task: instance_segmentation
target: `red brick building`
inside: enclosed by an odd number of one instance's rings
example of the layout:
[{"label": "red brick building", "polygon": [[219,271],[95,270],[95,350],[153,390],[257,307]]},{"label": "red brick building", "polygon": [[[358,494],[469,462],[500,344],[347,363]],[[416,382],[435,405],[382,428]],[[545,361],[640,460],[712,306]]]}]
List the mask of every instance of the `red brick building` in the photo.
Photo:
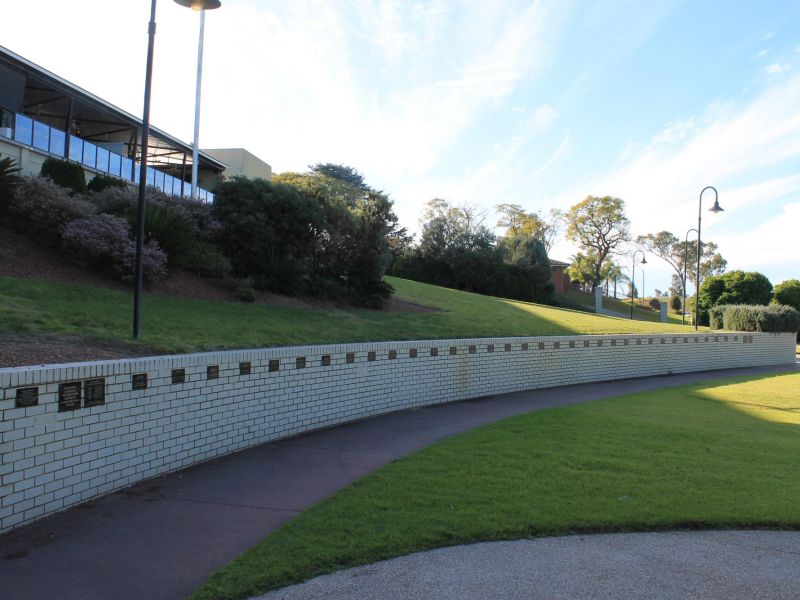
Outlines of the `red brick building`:
[{"label": "red brick building", "polygon": [[565,270],[571,265],[569,264],[558,260],[550,259],[552,276],[555,291],[558,293],[562,293],[571,288],[571,281]]}]

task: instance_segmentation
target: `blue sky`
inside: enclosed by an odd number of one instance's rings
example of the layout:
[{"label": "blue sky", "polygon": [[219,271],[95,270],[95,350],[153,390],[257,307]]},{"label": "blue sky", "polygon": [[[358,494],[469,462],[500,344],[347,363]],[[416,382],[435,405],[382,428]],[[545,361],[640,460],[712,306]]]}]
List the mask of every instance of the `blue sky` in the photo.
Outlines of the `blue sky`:
[{"label": "blue sky", "polygon": [[[371,184],[390,192],[403,223],[416,231],[423,203],[434,196],[484,206],[489,224],[495,223],[494,204],[513,201],[530,210],[567,207],[588,195],[614,195],[625,199],[635,234],[669,229],[681,237],[696,224],[697,195],[705,185],[716,185],[725,213],[703,217],[704,238],[717,242],[732,268],[761,270],[775,283],[800,275],[800,254],[796,240],[800,211],[800,8],[797,1],[679,1],[421,2],[223,0],[223,7],[207,16],[201,147],[244,146],[274,166],[274,171],[299,170],[316,161],[344,162],[361,170]],[[2,44],[131,112],[140,114],[149,2],[127,3],[87,0],[69,6],[55,0],[42,0],[5,6],[6,21],[31,24],[5,30]],[[159,3],[153,107],[153,124],[187,140],[191,139],[197,16],[167,0]],[[670,269],[653,259],[648,267],[647,291],[668,286]],[[576,249],[562,240],[552,257],[566,260]]]}]

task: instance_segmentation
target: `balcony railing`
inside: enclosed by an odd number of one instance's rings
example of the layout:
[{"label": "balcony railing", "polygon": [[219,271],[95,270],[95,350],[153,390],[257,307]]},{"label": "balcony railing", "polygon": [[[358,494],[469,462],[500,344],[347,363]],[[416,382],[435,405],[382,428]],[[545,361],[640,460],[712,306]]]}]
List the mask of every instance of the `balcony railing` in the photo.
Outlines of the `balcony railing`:
[{"label": "balcony railing", "polygon": [[[76,162],[105,174],[138,184],[140,179],[139,163],[108,149],[75,136],[70,135],[69,156],[66,156],[66,133],[18,113],[4,112],[0,121],[0,137],[10,139],[44,153]],[[192,184],[153,168],[147,167],[147,184],[171,195],[191,197]],[[213,202],[214,194],[202,188],[198,188],[198,199],[207,202]]]}]

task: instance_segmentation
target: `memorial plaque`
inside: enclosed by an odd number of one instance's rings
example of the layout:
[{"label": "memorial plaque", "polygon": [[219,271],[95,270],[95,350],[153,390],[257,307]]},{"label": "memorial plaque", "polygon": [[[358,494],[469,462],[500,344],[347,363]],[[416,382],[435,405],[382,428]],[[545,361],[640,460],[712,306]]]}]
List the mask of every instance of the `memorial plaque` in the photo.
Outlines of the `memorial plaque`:
[{"label": "memorial plaque", "polygon": [[504,348],[506,352],[508,352],[512,350],[512,345],[510,344],[505,344],[505,346]]},{"label": "memorial plaque", "polygon": [[249,376],[251,373],[251,362],[240,362],[239,365],[239,372],[240,376]]},{"label": "memorial plaque", "polygon": [[368,361],[375,361],[376,359],[376,352],[372,351],[371,351],[369,352],[368,353]]},{"label": "memorial plaque", "polygon": [[148,378],[147,373],[141,373],[137,374],[132,374],[132,390],[142,390],[147,389],[148,385]]},{"label": "memorial plaque", "polygon": [[79,409],[81,406],[81,395],[82,385],[80,381],[72,382],[59,384],[59,412],[71,411]]},{"label": "memorial plaque", "polygon": [[304,357],[297,357],[296,360],[296,369],[301,369],[306,367],[306,358]]},{"label": "memorial plaque", "polygon": [[388,356],[389,359],[395,359],[397,358],[397,354],[396,350],[390,350]]},{"label": "memorial plaque", "polygon": [[[529,344],[527,343],[523,343],[522,346],[522,350],[524,351],[528,351],[529,347]],[[587,344],[588,346],[588,343]]]},{"label": "memorial plaque", "polygon": [[455,346],[451,346],[449,349],[450,356],[451,355],[456,355],[457,353],[457,347]]},{"label": "memorial plaque", "polygon": [[172,384],[181,384],[185,383],[185,369],[182,368],[178,369],[173,369],[171,374],[172,378]]},{"label": "memorial plaque", "polygon": [[321,361],[322,366],[330,366],[331,364],[331,359],[330,355],[323,355]]},{"label": "memorial plaque", "polygon": [[84,381],[84,396],[85,394],[84,406],[87,407],[97,406],[105,404],[105,378],[97,378]]},{"label": "memorial plaque", "polygon": [[18,388],[16,391],[16,395],[15,408],[21,408],[30,407],[38,405],[38,387],[27,387],[25,388]]},{"label": "memorial plaque", "polygon": [[438,348],[434,347],[430,349],[430,355],[434,357],[438,356]]},{"label": "memorial plaque", "polygon": [[491,353],[494,352],[494,346],[493,344],[489,344],[487,347],[487,352]]},{"label": "memorial plaque", "polygon": [[409,352],[409,357],[412,358],[416,358],[418,354],[417,349],[410,349]]},{"label": "memorial plaque", "polygon": [[475,354],[477,351],[477,349],[475,345],[470,345],[468,350],[469,352],[469,354]]},{"label": "memorial plaque", "polygon": [[538,343],[538,349],[542,350],[545,349],[545,344],[543,342],[539,342],[541,343]]},{"label": "memorial plaque", "polygon": [[553,347],[555,349],[560,349],[560,342],[554,342]]},{"label": "memorial plaque", "polygon": [[208,365],[207,368],[207,379],[209,380],[218,379],[219,375],[219,365]]},{"label": "memorial plaque", "polygon": [[[569,341],[569,348],[575,348],[575,342],[573,341]],[[626,344],[627,346],[627,342],[626,340]]]},{"label": "memorial plaque", "polygon": [[590,345],[590,344],[589,340],[585,340],[583,343],[584,348],[585,347],[589,347]]},{"label": "memorial plaque", "polygon": [[346,363],[350,364],[355,362],[355,354],[351,352],[346,354]]},{"label": "memorial plaque", "polygon": [[278,359],[271,359],[269,362],[269,372],[275,372],[279,371],[280,364]]}]

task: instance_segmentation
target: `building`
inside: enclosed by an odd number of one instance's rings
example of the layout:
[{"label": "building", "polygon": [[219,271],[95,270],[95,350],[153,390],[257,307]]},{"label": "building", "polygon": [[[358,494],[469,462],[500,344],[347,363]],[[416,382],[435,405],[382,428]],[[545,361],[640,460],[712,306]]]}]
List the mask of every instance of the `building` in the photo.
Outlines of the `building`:
[{"label": "building", "polygon": [[572,287],[570,279],[566,272],[566,270],[571,264],[560,261],[554,259],[550,259],[552,277],[552,281],[554,285],[554,288],[557,293],[563,293]]},{"label": "building", "polygon": [[[38,174],[44,162],[49,156],[82,164],[88,180],[99,174],[115,176],[135,184],[139,182],[139,165],[141,158],[142,120],[4,48],[0,45],[0,156],[9,156],[16,161],[24,174]],[[151,125],[147,156],[147,183],[171,195],[191,196],[192,146]],[[198,198],[211,202],[214,196],[208,189],[230,170],[238,174],[256,173],[259,178],[272,171],[267,164],[243,149],[200,151],[198,158]],[[241,152],[241,161],[230,166],[221,156],[239,157]]]},{"label": "building", "polygon": [[227,178],[238,176],[243,176],[252,179],[259,178],[269,180],[272,178],[272,171],[271,166],[248,151],[242,148],[228,148],[226,149],[203,149],[204,153],[226,164],[227,166],[223,174]]}]

